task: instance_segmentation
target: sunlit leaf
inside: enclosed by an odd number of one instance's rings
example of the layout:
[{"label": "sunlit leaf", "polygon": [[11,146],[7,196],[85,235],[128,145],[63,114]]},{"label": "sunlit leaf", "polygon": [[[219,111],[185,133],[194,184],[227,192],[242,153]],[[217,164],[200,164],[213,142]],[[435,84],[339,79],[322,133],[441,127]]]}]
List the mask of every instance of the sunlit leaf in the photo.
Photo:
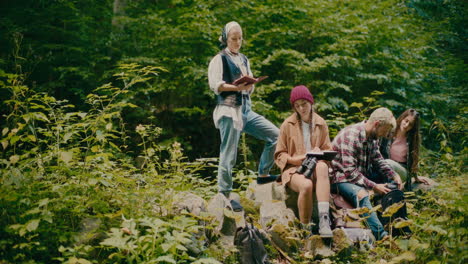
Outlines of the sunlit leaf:
[{"label": "sunlit leaf", "polygon": [[412,261],[413,261],[417,258],[416,257],[414,253],[415,252],[407,251],[398,256],[393,258],[389,263],[390,264],[395,264],[403,262]]},{"label": "sunlit leaf", "polygon": [[96,139],[100,141],[103,141],[105,139],[104,132],[100,130],[97,130],[96,133]]},{"label": "sunlit leaf", "polygon": [[174,259],[172,255],[164,255],[166,256],[161,256],[155,259],[157,260],[154,261],[161,262],[166,262],[175,264],[178,263]]},{"label": "sunlit leaf", "polygon": [[400,208],[404,206],[404,202],[401,202],[393,204],[386,209],[382,214],[383,217],[390,217],[394,215]]},{"label": "sunlit leaf", "polygon": [[69,151],[62,151],[64,152],[60,152],[60,160],[64,161],[66,163],[70,162],[73,158],[73,152]]},{"label": "sunlit leaf", "polygon": [[9,143],[7,142],[9,141],[4,140],[6,141],[2,141],[1,143],[4,150],[5,149],[7,148]]},{"label": "sunlit leaf", "polygon": [[40,220],[41,219],[32,219],[34,220],[30,220],[26,225],[26,229],[30,232],[34,231],[38,228]]},{"label": "sunlit leaf", "polygon": [[411,225],[412,223],[412,221],[410,220],[400,220],[402,221],[398,221],[393,224],[394,227],[397,228],[403,228]]},{"label": "sunlit leaf", "polygon": [[198,260],[192,263],[193,264],[222,264],[222,262],[220,262],[212,258],[201,258],[203,259],[198,259]]},{"label": "sunlit leaf", "polygon": [[43,198],[45,199],[41,199],[38,203],[38,206],[41,207],[42,207],[48,204],[50,200],[48,199],[50,198]]},{"label": "sunlit leaf", "polygon": [[63,139],[65,143],[70,139],[73,134],[73,132],[68,132],[70,133],[66,133],[63,137]]},{"label": "sunlit leaf", "polygon": [[359,208],[358,208],[350,210],[353,213],[359,215],[366,214],[370,212],[370,209],[366,207],[361,207]]},{"label": "sunlit leaf", "polygon": [[10,164],[14,164],[18,162],[20,158],[18,155],[12,155],[14,156],[10,156],[9,161],[12,163]]}]

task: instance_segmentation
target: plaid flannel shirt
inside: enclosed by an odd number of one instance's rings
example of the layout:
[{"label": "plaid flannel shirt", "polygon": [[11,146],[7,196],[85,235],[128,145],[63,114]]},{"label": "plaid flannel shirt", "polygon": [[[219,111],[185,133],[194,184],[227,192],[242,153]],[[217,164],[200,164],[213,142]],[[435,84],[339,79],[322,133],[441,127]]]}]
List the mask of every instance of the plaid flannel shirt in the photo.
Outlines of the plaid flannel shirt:
[{"label": "plaid flannel shirt", "polygon": [[371,189],[377,184],[366,177],[370,171],[370,167],[373,166],[379,170],[384,175],[391,179],[395,176],[395,172],[383,158],[379,150],[379,140],[366,140],[365,121],[362,122],[349,126],[340,131],[333,141],[332,146],[333,150],[337,151],[338,153],[332,161],[332,166],[333,170],[331,174],[331,182],[336,183],[349,182]]}]

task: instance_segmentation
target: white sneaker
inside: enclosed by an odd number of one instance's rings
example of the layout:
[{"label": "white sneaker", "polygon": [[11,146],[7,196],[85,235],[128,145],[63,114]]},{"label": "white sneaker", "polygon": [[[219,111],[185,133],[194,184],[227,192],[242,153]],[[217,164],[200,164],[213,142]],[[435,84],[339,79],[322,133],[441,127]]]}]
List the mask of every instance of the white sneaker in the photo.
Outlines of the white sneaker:
[{"label": "white sneaker", "polygon": [[330,227],[330,222],[329,215],[327,214],[321,214],[319,218],[319,233],[321,237],[329,238],[334,236]]}]

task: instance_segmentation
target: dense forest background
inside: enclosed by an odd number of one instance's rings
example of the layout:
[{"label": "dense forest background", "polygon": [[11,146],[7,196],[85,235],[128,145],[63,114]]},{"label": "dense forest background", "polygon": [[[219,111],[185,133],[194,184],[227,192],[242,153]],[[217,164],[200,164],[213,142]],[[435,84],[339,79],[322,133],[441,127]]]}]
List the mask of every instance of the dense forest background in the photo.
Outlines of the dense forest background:
[{"label": "dense forest background", "polygon": [[[243,28],[245,40],[241,51],[249,57],[254,75],[269,75],[267,79],[257,86],[253,98],[253,109],[279,126],[290,113],[289,94],[292,87],[302,83],[310,88],[315,98],[317,111],[328,121],[332,138],[346,125],[363,119],[375,106],[389,107],[397,116],[411,106],[422,114],[423,156],[420,169],[425,174],[449,185],[458,196],[434,199],[440,208],[454,209],[441,220],[453,219],[453,231],[434,229],[440,239],[432,244],[434,234],[429,234],[418,241],[425,246],[415,249],[407,245],[407,250],[416,252],[422,263],[437,261],[437,254],[442,256],[441,263],[466,260],[466,246],[450,251],[466,242],[466,197],[467,83],[467,4],[460,0],[393,0],[331,1],[267,0],[263,1],[149,0],[80,0],[5,0],[0,2],[0,122],[2,150],[0,164],[2,176],[0,263],[45,263],[67,261],[71,263],[102,262],[144,262],[144,256],[167,256],[159,262],[189,262],[203,257],[221,260],[209,247],[194,256],[179,248],[187,241],[181,239],[158,250],[129,253],[98,236],[76,244],[80,222],[92,216],[102,221],[95,233],[114,232],[112,228],[121,225],[124,216],[137,222],[145,217],[183,222],[182,226],[196,226],[190,215],[183,219],[147,210],[156,206],[170,205],[167,191],[193,190],[207,200],[216,192],[214,178],[220,139],[211,119],[216,100],[207,83],[207,67],[210,60],[219,50],[218,39],[223,25],[232,20],[238,21]],[[250,137],[242,139],[236,186],[241,193],[254,174],[262,143]],[[404,251],[401,247],[386,258],[391,259]],[[180,230],[184,238],[191,236],[187,229]],[[178,228],[165,228],[171,236]],[[415,207],[426,209],[427,201]]]}]

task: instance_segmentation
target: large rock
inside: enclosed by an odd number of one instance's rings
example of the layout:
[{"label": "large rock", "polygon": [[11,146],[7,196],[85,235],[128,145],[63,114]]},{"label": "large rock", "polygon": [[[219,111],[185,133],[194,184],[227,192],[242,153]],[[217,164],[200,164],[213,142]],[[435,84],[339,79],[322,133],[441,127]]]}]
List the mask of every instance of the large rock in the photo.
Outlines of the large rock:
[{"label": "large rock", "polygon": [[263,202],[260,208],[260,219],[259,221],[263,229],[267,231],[274,243],[278,246],[283,250],[287,252],[296,247],[297,247],[297,241],[293,239],[289,231],[289,226],[293,226],[293,223],[295,219],[294,213],[291,209],[287,208],[284,202],[275,200],[272,200]]},{"label": "large rock", "polygon": [[372,246],[375,241],[375,239],[370,229],[356,228],[337,228],[333,230],[333,250],[338,252],[347,248],[354,246],[359,249],[366,250],[373,247]]},{"label": "large rock", "polygon": [[274,201],[272,200],[267,202],[263,202],[260,208],[260,225],[266,230],[269,224],[281,224],[287,226],[295,220],[295,216],[293,211],[291,209],[287,208],[285,203],[281,201]]},{"label": "large rock", "polygon": [[343,228],[335,228],[333,231],[333,243],[332,250],[336,252],[341,252],[342,250],[349,249],[353,246],[354,242],[349,238]]},{"label": "large rock", "polygon": [[201,212],[206,212],[207,210],[207,205],[206,201],[202,198],[192,193],[188,192],[180,192],[175,195],[173,199],[172,207],[174,211],[175,214],[179,214],[184,210],[197,216],[199,216]]},{"label": "large rock", "polygon": [[314,235],[312,236],[306,240],[304,249],[309,252],[309,254],[313,256],[315,258],[326,258],[335,255],[335,251],[331,250],[330,246],[326,244],[326,242],[330,243],[330,239],[325,240],[323,239],[318,235]]},{"label": "large rock", "polygon": [[266,201],[270,201],[273,199],[272,194],[272,190],[277,183],[273,182],[265,184],[258,184],[254,181],[249,184],[249,185],[246,191],[246,198],[247,198],[253,201],[256,207],[260,207],[262,203]]},{"label": "large rock", "polygon": [[273,224],[268,230],[267,232],[270,236],[271,240],[273,241],[275,245],[285,252],[289,253],[293,252],[293,250],[298,248],[299,246],[299,239],[295,238],[291,231],[289,227],[282,224]]},{"label": "large rock", "polygon": [[[230,200],[226,198],[222,193],[218,193],[210,200],[208,204],[207,211],[215,217],[219,224],[214,230],[226,236],[233,236],[237,228],[245,226],[244,211],[239,212],[235,212],[230,209]],[[240,202],[240,198],[238,194],[231,193],[230,199],[233,199]]]}]

